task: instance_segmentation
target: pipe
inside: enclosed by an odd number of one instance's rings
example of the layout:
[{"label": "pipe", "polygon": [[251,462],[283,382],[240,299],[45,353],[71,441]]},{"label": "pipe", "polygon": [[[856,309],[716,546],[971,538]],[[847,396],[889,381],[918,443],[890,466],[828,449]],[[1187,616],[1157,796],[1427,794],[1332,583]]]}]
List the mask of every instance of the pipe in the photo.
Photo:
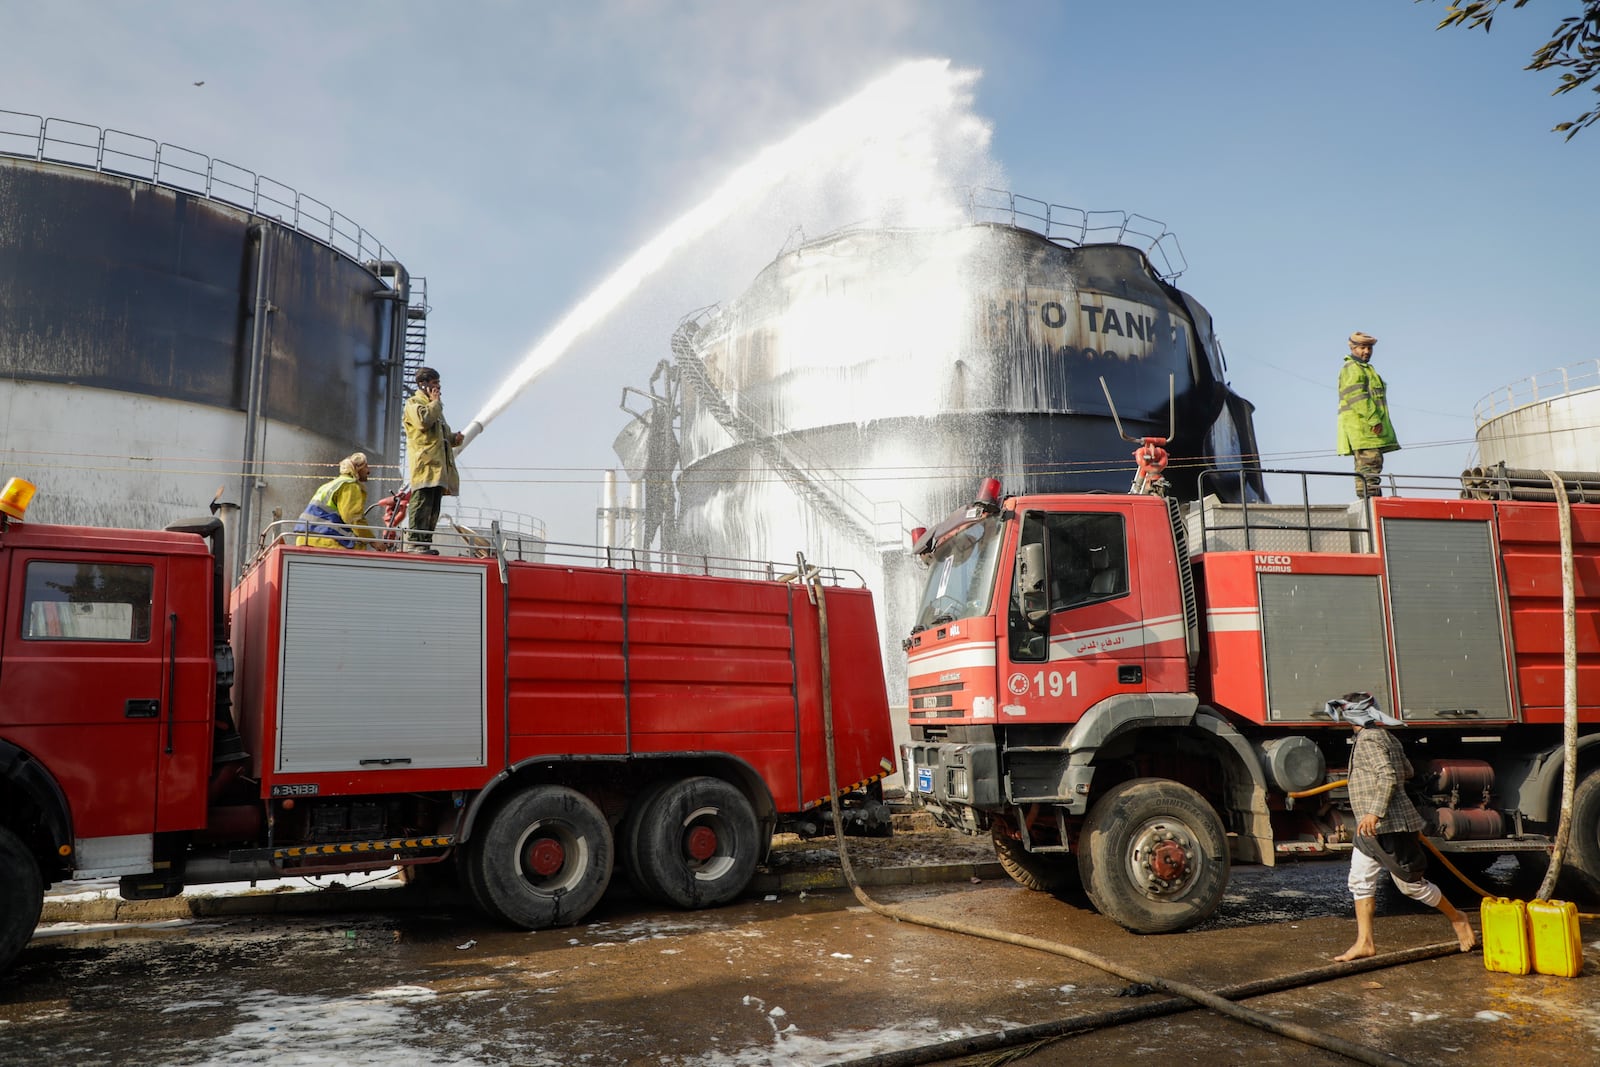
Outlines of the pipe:
[{"label": "pipe", "polygon": [[1563,768],[1560,814],[1548,868],[1536,896],[1538,900],[1549,900],[1554,890],[1570,835],[1576,780],[1577,700],[1577,654],[1575,624],[1575,585],[1571,511],[1564,482],[1557,472],[1545,471],[1557,499],[1562,571],[1564,650]]},{"label": "pipe", "polygon": [[252,311],[252,333],[250,357],[247,373],[246,422],[241,478],[239,536],[235,537],[233,575],[241,574],[247,555],[247,544],[255,522],[258,491],[256,484],[256,459],[262,401],[268,309],[268,276],[270,265],[269,227],[264,222],[251,228],[258,241],[255,296]]},{"label": "pipe", "polygon": [[[831,813],[843,874],[854,895],[865,907],[888,918],[1048,952],[1175,995],[1261,1029],[1379,1067],[1404,1067],[1406,1062],[1375,1049],[1237,1005],[1217,993],[1124,966],[1082,949],[1037,938],[925,916],[902,906],[881,904],[865,893],[856,880],[849,859],[840,813],[831,696],[831,662],[825,588],[818,572],[813,572],[807,584],[818,611],[822,698]],[[1428,946],[1429,956],[1459,953],[1459,944]],[[928,1063],[949,1057],[942,1054],[934,1058],[892,1062]],[[797,555],[798,573],[803,576],[808,572],[802,555]],[[876,1067],[880,1061],[872,1059],[865,1062]]]}]

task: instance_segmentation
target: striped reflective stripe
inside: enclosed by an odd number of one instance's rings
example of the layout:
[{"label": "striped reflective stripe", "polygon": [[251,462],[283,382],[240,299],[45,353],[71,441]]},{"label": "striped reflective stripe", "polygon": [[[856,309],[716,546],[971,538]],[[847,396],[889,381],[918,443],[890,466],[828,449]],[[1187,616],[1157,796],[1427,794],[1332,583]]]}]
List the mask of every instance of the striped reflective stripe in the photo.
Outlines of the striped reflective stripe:
[{"label": "striped reflective stripe", "polygon": [[1206,614],[1207,627],[1210,632],[1236,631],[1261,631],[1261,620],[1259,608],[1245,608],[1220,608],[1208,610]]},{"label": "striped reflective stripe", "polygon": [[452,845],[456,839],[452,836],[436,836],[334,844],[299,846],[274,849],[271,854],[273,859],[288,859],[321,856],[354,854],[438,848]]},{"label": "striped reflective stripe", "polygon": [[908,669],[910,674],[914,675],[974,668],[995,667],[997,660],[993,645],[975,645],[942,651],[918,654],[913,652],[908,658]]},{"label": "striped reflective stripe", "polygon": [[[887,773],[863,779],[849,785],[840,787],[839,792],[841,796],[864,789],[873,783],[887,777]],[[828,801],[829,797],[825,796],[815,800],[804,802],[799,810],[808,811]]]}]

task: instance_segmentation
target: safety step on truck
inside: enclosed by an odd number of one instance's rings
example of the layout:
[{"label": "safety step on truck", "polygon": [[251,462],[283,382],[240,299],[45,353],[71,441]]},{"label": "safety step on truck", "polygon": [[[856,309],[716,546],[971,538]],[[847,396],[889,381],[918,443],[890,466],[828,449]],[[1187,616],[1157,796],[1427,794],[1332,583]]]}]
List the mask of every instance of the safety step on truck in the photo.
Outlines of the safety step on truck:
[{"label": "safety step on truck", "polygon": [[893,745],[872,596],[850,572],[712,558],[628,553],[611,560],[596,551],[495,535],[463,553],[435,556],[298,547],[271,535],[230,593],[224,578],[223,523],[210,518],[151,532],[32,524],[21,520],[32,488],[14,480],[0,499],[0,969],[12,963],[34,932],[45,888],[67,879],[117,877],[124,899],[171,897],[188,885],[446,865],[485,914],[528,930],[581,921],[619,870],[647,897],[682,909],[718,906],[743,892],[776,831],[830,832],[829,737],[845,826],[869,834],[889,829],[880,780],[893,770]]},{"label": "safety step on truck", "polygon": [[[900,760],[906,788],[944,826],[992,836],[999,861],[1020,884],[1043,891],[1083,890],[1095,908],[1133,932],[1172,932],[1200,923],[1218,908],[1232,863],[1348,853],[1355,826],[1343,780],[1353,734],[1328,716],[1327,702],[1351,692],[1369,693],[1405,726],[1395,730],[1416,773],[1409,786],[1429,823],[1428,840],[1467,874],[1510,852],[1531,865],[1547,863],[1559,819],[1563,765],[1564,665],[1562,508],[1549,481],[1525,493],[1510,481],[1473,483],[1445,498],[1394,494],[1345,505],[1252,503],[1244,484],[1187,505],[1160,495],[1004,495],[992,478],[974,501],[916,539],[927,577],[914,629],[907,639],[910,737]],[[1577,786],[1565,866],[1593,891],[1600,886],[1600,503],[1570,503],[1570,551],[1577,609]],[[1573,499],[1593,501],[1600,475],[1573,475]]]}]

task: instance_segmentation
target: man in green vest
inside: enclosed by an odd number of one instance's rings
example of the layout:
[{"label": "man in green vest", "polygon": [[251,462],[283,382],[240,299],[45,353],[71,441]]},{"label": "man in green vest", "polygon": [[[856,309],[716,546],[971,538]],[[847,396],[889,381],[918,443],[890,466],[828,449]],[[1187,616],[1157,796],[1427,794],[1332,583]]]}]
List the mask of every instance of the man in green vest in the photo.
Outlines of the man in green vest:
[{"label": "man in green vest", "polygon": [[1383,468],[1383,454],[1400,449],[1390,417],[1386,401],[1386,386],[1380,375],[1370,364],[1376,340],[1373,336],[1359,331],[1351,334],[1349,340],[1350,354],[1346,357],[1339,376],[1338,455],[1354,455],[1357,498],[1382,496],[1380,476]]},{"label": "man in green vest", "polygon": [[367,457],[363,452],[356,452],[340,461],[338,475],[320,486],[315,492],[295,527],[296,544],[316,547],[354,549],[372,547],[374,533],[363,522],[366,505],[366,483],[370,473]]}]

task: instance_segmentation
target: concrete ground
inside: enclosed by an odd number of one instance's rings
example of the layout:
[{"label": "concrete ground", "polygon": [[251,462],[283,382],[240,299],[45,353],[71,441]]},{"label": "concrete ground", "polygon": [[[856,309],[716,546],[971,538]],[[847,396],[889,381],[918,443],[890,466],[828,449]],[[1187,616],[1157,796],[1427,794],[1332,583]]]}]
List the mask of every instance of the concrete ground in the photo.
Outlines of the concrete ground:
[{"label": "concrete ground", "polygon": [[[946,1062],[993,1045],[985,1035],[1053,1024],[1150,1012],[1149,1017],[1033,1046],[1028,1064],[1116,1064],[1146,1059],[1197,1064],[1293,1061],[1300,1067],[1351,1062],[1345,1057],[1199,1010],[1154,1014],[1180,1005],[1124,977],[1129,969],[1216,989],[1301,976],[1293,988],[1248,1000],[1248,1006],[1414,1064],[1600,1063],[1600,923],[1582,923],[1589,966],[1575,979],[1487,972],[1481,953],[1459,953],[1358,973],[1331,966],[1354,934],[1342,862],[1237,869],[1219,914],[1196,931],[1164,937],[1132,936],[1075,901],[1024,891],[1001,876],[981,842],[913,829],[892,842],[851,849],[872,897],[942,921],[996,928],[1094,952],[1124,971],[1116,975],[1061,956],[883,918],[838,888],[829,842],[784,841],[751,896],[724,909],[662,913],[618,891],[580,926],[524,934],[489,925],[452,896],[388,882],[361,889],[191,897],[114,908],[108,924],[90,921],[106,902],[53,900],[47,924],[0,988],[0,1064],[246,1063],[633,1064],[725,1065]],[[1450,937],[1441,915],[1385,893],[1377,926],[1380,952],[1438,945]],[[1502,870],[1489,878],[1491,892],[1523,890]]]}]

